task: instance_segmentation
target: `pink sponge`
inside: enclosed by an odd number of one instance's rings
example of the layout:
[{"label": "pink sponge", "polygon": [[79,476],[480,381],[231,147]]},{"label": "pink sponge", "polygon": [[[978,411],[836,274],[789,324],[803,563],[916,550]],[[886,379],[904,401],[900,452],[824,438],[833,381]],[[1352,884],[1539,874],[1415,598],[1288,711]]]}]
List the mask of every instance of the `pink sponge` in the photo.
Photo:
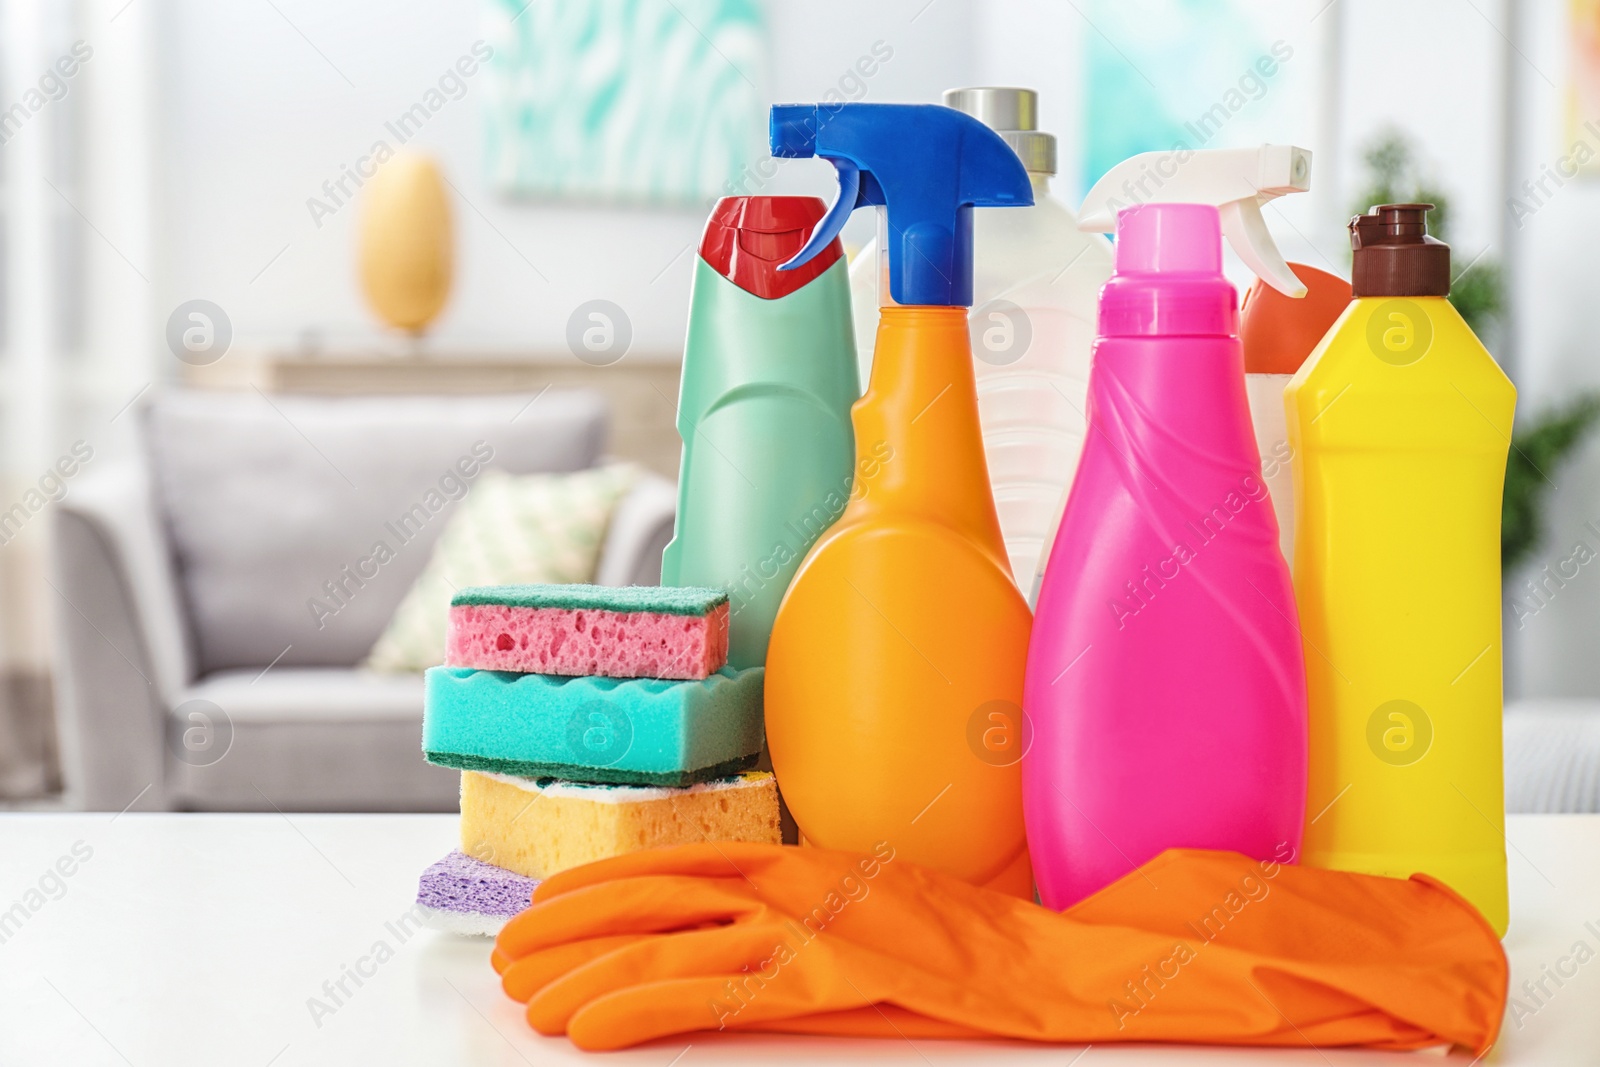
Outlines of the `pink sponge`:
[{"label": "pink sponge", "polygon": [[454,596],[450,610],[446,665],[496,671],[574,676],[642,677],[687,680],[702,680],[725,666],[728,643],[728,598],[722,590],[672,587],[607,587],[580,585],[525,585],[468,588]]}]

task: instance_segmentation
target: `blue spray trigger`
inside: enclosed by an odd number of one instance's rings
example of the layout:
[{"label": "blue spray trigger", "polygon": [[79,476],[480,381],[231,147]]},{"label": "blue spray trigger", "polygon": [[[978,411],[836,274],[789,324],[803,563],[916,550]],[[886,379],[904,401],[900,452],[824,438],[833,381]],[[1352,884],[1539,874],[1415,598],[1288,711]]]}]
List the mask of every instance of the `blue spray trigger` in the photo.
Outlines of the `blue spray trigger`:
[{"label": "blue spray trigger", "polygon": [[770,113],[771,154],[781,158],[824,157],[838,169],[840,193],[803,248],[779,269],[796,269],[834,240],[855,207],[885,204],[888,213],[887,248],[890,266],[890,294],[895,302],[908,305],[970,306],[972,299],[972,207],[1032,205],[1032,187],[1021,161],[999,136],[971,116],[937,105],[847,103],[818,105],[774,105]]},{"label": "blue spray trigger", "polygon": [[781,271],[792,270],[802,266],[823,250],[840,234],[850,215],[858,207],[884,204],[882,193],[870,173],[863,172],[848,160],[835,160],[839,181],[839,190],[835,200],[824,217],[817,225],[808,241],[792,258],[777,268]]}]

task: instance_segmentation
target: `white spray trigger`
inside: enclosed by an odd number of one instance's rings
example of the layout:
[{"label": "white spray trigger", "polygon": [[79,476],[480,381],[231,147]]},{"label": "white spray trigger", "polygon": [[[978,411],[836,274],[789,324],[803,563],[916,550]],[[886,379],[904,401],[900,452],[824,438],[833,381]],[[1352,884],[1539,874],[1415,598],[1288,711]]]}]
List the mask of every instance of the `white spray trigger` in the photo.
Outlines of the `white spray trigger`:
[{"label": "white spray trigger", "polygon": [[1219,209],[1222,233],[1243,262],[1264,281],[1290,297],[1303,297],[1308,290],[1288,266],[1272,238],[1261,212],[1261,205],[1279,196],[1310,189],[1311,152],[1294,146],[1265,144],[1256,148],[1196,150],[1181,158],[1181,150],[1141,153],[1121,162],[1100,178],[1086,196],[1079,214],[1078,229],[1088,232],[1114,233],[1118,211],[1144,203],[1185,203],[1214,205]]}]

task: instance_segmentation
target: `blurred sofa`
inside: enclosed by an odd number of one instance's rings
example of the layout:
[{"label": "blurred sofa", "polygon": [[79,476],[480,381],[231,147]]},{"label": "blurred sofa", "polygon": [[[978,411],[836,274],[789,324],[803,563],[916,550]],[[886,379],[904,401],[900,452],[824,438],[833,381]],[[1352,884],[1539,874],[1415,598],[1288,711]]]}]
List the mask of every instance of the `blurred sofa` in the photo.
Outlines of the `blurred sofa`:
[{"label": "blurred sofa", "polygon": [[[607,406],[597,393],[572,389],[535,396],[330,398],[193,391],[164,392],[141,409],[139,458],[85,469],[57,507],[51,536],[62,757],[69,803],[89,810],[368,811],[455,810],[458,775],[424,763],[420,755],[421,677],[359,671],[359,664],[422,569],[458,501],[488,464],[511,473],[576,471],[600,461],[607,436]],[[671,484],[647,474],[613,514],[596,579],[610,585],[659,583],[661,552],[671,534],[675,494]],[[393,555],[372,573],[371,552],[382,540]],[[339,607],[332,616],[310,610],[312,597]]]}]

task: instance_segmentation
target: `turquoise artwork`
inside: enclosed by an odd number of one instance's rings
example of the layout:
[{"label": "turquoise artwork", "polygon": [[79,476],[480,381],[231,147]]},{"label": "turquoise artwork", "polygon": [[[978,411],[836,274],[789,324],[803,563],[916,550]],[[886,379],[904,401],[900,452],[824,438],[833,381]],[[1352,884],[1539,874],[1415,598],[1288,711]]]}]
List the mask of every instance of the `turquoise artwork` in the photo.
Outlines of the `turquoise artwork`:
[{"label": "turquoise artwork", "polygon": [[1080,194],[1116,163],[1140,152],[1246,146],[1267,141],[1305,145],[1316,36],[1315,12],[1327,0],[1287,3],[1282,0],[1087,0],[1083,7],[1084,78]]},{"label": "turquoise artwork", "polygon": [[702,204],[726,191],[731,178],[766,155],[766,106],[759,88],[767,48],[760,0],[489,0],[492,56],[486,68],[487,174],[494,190],[513,197],[674,205]]}]

